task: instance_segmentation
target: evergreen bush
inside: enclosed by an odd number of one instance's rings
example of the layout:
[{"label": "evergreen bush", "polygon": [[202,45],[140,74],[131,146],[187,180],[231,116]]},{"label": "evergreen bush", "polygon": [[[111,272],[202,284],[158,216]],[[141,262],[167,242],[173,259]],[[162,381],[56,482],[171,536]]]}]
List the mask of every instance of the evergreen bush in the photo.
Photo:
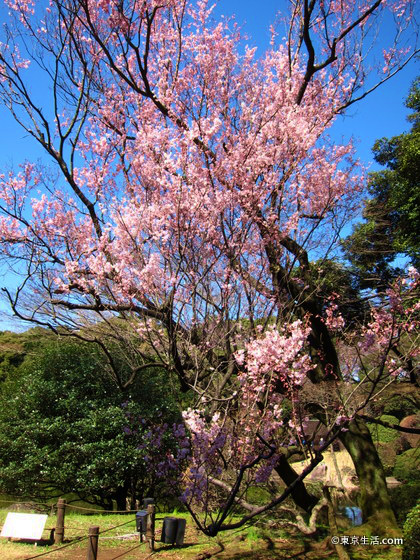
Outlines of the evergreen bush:
[{"label": "evergreen bush", "polygon": [[396,395],[384,404],[383,413],[386,415],[391,415],[397,417],[400,421],[407,416],[418,413],[418,409],[415,403],[408,396],[402,395]]},{"label": "evergreen bush", "polygon": [[396,457],[395,466],[393,471],[393,475],[398,481],[409,483],[420,482],[420,449],[410,449]]},{"label": "evergreen bush", "polygon": [[404,540],[402,560],[417,560],[419,556],[420,546],[420,501],[410,512],[404,525]]},{"label": "evergreen bush", "polygon": [[389,493],[392,507],[396,517],[399,526],[403,527],[403,526],[408,514],[420,499],[420,482],[413,483],[405,484],[390,488]]},{"label": "evergreen bush", "polygon": [[[378,424],[371,424],[369,427],[373,440],[378,443],[388,443],[396,440],[400,435],[398,431]],[[395,425],[399,425],[399,420],[395,416],[387,415],[382,415],[379,420]]]}]

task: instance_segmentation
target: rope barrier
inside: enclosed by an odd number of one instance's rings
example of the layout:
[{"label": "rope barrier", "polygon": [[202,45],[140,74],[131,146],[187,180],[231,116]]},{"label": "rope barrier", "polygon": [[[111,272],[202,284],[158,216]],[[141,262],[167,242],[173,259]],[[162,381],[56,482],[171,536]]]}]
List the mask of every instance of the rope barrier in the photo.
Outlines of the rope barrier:
[{"label": "rope barrier", "polygon": [[93,512],[100,514],[107,513],[134,513],[138,511],[137,509],[135,510],[103,510],[91,508],[87,508],[80,506],[76,506],[72,504],[66,504],[66,507],[68,507],[79,510]]},{"label": "rope barrier", "polygon": [[124,523],[117,525],[99,532],[99,536],[100,535],[104,533],[120,527],[134,522],[131,518],[130,520]]},{"label": "rope barrier", "polygon": [[40,505],[44,506],[51,507],[55,506],[55,503],[50,503],[50,504],[42,502],[28,501],[18,502],[15,500],[6,500],[0,499],[0,503],[9,503],[19,505],[31,505],[35,506]]},{"label": "rope barrier", "polygon": [[[107,513],[135,513],[138,511],[137,509],[133,510],[109,510],[94,508],[88,508],[74,505],[70,503],[66,503],[66,507],[67,507],[83,511],[86,511],[100,514]],[[15,500],[6,500],[0,499],[0,503],[8,503],[12,504],[21,505],[45,506],[50,508],[56,506],[56,503],[49,503],[30,501],[25,501],[19,502]]]},{"label": "rope barrier", "polygon": [[[66,548],[74,545],[90,538],[90,535],[86,536],[75,536],[71,542],[54,549],[35,555],[26,558],[23,560],[32,560],[58,552]],[[80,506],[75,506],[71,504],[66,504],[66,507],[71,507],[80,510],[94,512],[99,514],[106,513],[135,513],[139,510],[126,510],[122,511],[108,510],[101,510],[89,508],[85,508]],[[98,535],[103,535],[103,534],[118,528],[136,522],[132,519],[130,519],[123,523],[110,527],[99,532]],[[33,505],[41,505],[51,507],[54,505],[37,502],[16,502],[13,500],[0,500],[0,503],[9,503]],[[130,552],[139,548],[144,544],[143,542],[127,550],[112,559],[112,560],[116,560],[129,553]],[[66,529],[71,530],[80,530],[80,527],[65,526]],[[145,558],[146,560],[156,553],[154,551]]]},{"label": "rope barrier", "polygon": [[[24,559],[26,560],[30,560],[56,552],[73,545],[77,543],[87,539],[91,537],[89,535],[87,536],[77,537],[76,536],[74,541],[70,543],[60,546],[60,547],[53,550],[49,551],[33,556]],[[109,528],[99,532],[99,535],[128,524],[133,522],[133,520],[129,521]]]},{"label": "rope barrier", "polygon": [[[49,551],[33,556],[25,558],[24,560],[33,560],[37,558],[51,554],[55,552],[58,552],[81,541],[90,538],[85,536],[74,542],[64,545],[59,548]],[[137,545],[127,550],[117,556],[112,558],[111,560],[116,560],[129,553],[137,549],[146,544],[144,542]],[[146,560],[156,553],[154,551],[143,560]]]},{"label": "rope barrier", "polygon": [[135,545],[137,546],[131,548],[126,551],[125,551],[117,556],[112,558],[111,560],[115,560],[122,557],[123,556],[134,550],[139,548],[139,547],[144,545],[146,543],[142,543],[138,545]]},{"label": "rope barrier", "polygon": [[5,500],[1,499],[0,502],[1,503],[27,503],[29,502],[17,502],[14,500]]},{"label": "rope barrier", "polygon": [[25,558],[24,560],[32,560],[36,558],[57,552],[58,552],[68,547],[78,543],[84,540],[86,540],[91,537],[88,535],[89,536],[80,537],[76,540],[73,542],[63,545],[58,548],[33,556]]},{"label": "rope barrier", "polygon": [[[55,552],[58,552],[68,547],[88,539],[90,538],[90,535],[86,536],[79,536],[73,537],[74,540],[68,544],[62,545],[58,548],[32,556],[25,558],[25,560],[30,560],[51,554]],[[111,527],[99,532],[99,536],[100,535],[115,529],[135,522],[133,519],[131,519],[123,523]],[[67,529],[80,530],[80,527],[76,528],[74,527],[70,527],[66,526]],[[142,545],[138,545],[131,550],[133,550]]]},{"label": "rope barrier", "polygon": [[[69,530],[72,531],[79,531],[83,528],[81,527],[74,527],[66,525],[64,527],[65,531]],[[47,528],[44,529],[47,530]],[[50,530],[52,529],[51,527]],[[55,530],[55,527],[54,528]]]}]

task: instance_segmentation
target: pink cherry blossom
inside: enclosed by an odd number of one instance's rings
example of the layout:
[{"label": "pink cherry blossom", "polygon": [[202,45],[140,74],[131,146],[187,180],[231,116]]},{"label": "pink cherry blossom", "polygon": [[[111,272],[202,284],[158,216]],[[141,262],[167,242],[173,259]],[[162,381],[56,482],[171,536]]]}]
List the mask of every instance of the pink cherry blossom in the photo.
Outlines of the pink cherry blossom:
[{"label": "pink cherry blossom", "polygon": [[[212,503],[211,479],[225,485],[234,472],[240,487],[267,482],[280,457],[280,450],[292,443],[309,454],[313,453],[305,438],[305,384],[329,382],[332,403],[326,423],[332,432],[352,419],[359,402],[346,400],[337,388],[344,380],[352,384],[361,372],[370,377],[369,366],[385,382],[407,374],[407,360],[416,358],[418,274],[397,282],[372,307],[370,319],[356,332],[346,333],[338,299],[323,300],[311,275],[310,262],[336,252],[340,229],[358,215],[367,172],[356,159],[352,141],[334,142],[328,133],[337,116],[366,92],[364,61],[381,17],[395,16],[395,38],[410,35],[413,1],[338,1],[293,2],[286,40],[279,42],[275,32],[267,52],[248,47],[234,19],[216,17],[213,3],[205,0],[87,0],[83,2],[4,0],[9,13],[0,50],[0,86],[2,99],[25,131],[44,149],[53,166],[26,163],[16,173],[3,171],[0,176],[0,246],[2,255],[23,278],[17,294],[5,291],[14,312],[26,320],[96,341],[122,345],[121,356],[143,363],[146,358],[178,379],[181,389],[193,393],[191,408],[183,412],[191,443],[191,459],[183,490],[187,505],[197,500],[206,512]],[[378,86],[414,55],[390,37],[378,68],[369,68],[369,79]],[[45,69],[36,96],[32,94],[30,61]],[[402,336],[406,345],[405,360],[391,353]],[[286,400],[292,409],[287,417]]]}]

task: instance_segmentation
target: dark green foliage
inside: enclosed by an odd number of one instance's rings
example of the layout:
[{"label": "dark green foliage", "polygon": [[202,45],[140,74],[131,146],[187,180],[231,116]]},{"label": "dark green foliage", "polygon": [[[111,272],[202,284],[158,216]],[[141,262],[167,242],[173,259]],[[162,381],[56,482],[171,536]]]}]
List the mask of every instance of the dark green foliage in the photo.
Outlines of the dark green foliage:
[{"label": "dark green foliage", "polygon": [[268,489],[260,486],[252,486],[247,489],[246,496],[246,500],[252,504],[256,506],[260,506],[264,505],[269,502],[272,497]]},{"label": "dark green foliage", "polygon": [[411,511],[408,515],[404,527],[404,540],[402,560],[417,560],[420,549],[420,503],[418,503]]},{"label": "dark green foliage", "polygon": [[[127,391],[123,392],[118,389],[98,351],[93,346],[56,340],[27,360],[3,384],[0,396],[0,491],[28,498],[43,498],[55,493],[73,492],[83,499],[109,507],[115,499],[119,509],[125,509],[127,498],[135,500],[154,490],[168,492],[153,470],[146,466],[145,455],[154,451],[138,447],[145,439],[145,434],[166,423],[170,426],[179,420],[177,407],[169,391],[165,390],[165,375],[155,368],[152,373],[144,369]],[[174,449],[175,441],[168,428],[163,436],[159,452],[164,455]]]},{"label": "dark green foliage", "polygon": [[9,331],[0,332],[0,382],[5,380],[10,372],[20,365],[23,361],[26,353],[20,335]]},{"label": "dark green foliage", "polygon": [[[398,439],[400,434],[397,430],[376,424],[369,424],[369,429],[372,435],[373,441],[380,443],[387,443],[392,442]],[[383,421],[394,425],[398,425],[400,423],[396,417],[388,415],[383,415],[378,419]]]},{"label": "dark green foliage", "polygon": [[49,331],[39,327],[35,327],[23,333],[17,333],[9,331],[0,332],[0,382],[4,380],[21,365],[27,356],[34,352],[38,352],[41,347],[49,343],[54,335]]},{"label": "dark green foliage", "polygon": [[410,510],[415,506],[418,500],[420,500],[420,481],[413,483],[403,484],[390,489],[389,491],[392,507],[396,516],[399,525],[402,527]]},{"label": "dark green foliage", "polygon": [[420,449],[410,449],[399,455],[396,459],[393,475],[398,481],[409,483],[420,482]]},{"label": "dark green foliage", "polygon": [[312,276],[319,300],[324,301],[326,306],[333,302],[337,304],[339,312],[343,317],[347,327],[354,326],[355,323],[362,322],[368,311],[368,307],[361,297],[357,280],[357,276],[347,267],[336,261],[324,259],[310,264]]},{"label": "dark green foliage", "polygon": [[286,398],[284,398],[282,402],[282,419],[285,424],[292,418],[293,412],[293,405],[290,399]]},{"label": "dark green foliage", "polygon": [[419,121],[420,101],[420,82],[418,78],[413,84],[406,104],[413,112],[408,119],[413,123],[411,131],[389,139],[383,138],[377,141],[373,148],[375,160],[387,169],[371,174],[369,182],[369,198],[365,203],[363,214],[364,222],[355,226],[352,234],[343,243],[345,253],[359,276],[361,287],[383,290],[400,271],[392,266],[392,262],[399,253],[409,257],[414,266],[420,266],[420,243],[418,233],[420,229],[420,129]]},{"label": "dark green foliage", "polygon": [[410,395],[396,395],[385,402],[383,409],[383,413],[387,415],[391,415],[398,418],[400,421],[407,416],[409,416],[417,413],[418,409],[417,405],[411,397],[410,399]]}]

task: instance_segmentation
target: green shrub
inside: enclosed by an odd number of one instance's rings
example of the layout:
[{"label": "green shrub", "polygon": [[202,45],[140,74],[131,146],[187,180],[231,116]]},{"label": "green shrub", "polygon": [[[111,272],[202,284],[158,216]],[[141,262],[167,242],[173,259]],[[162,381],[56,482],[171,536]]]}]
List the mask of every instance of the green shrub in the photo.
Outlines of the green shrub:
[{"label": "green shrub", "polygon": [[420,547],[420,502],[410,512],[404,525],[404,540],[402,560],[417,560],[419,555]]},{"label": "green shrub", "polygon": [[420,499],[420,482],[416,482],[414,483],[404,484],[391,488],[389,492],[392,507],[398,523],[402,528],[408,514]]},{"label": "green shrub", "polygon": [[393,471],[393,475],[398,481],[410,483],[420,482],[420,453],[419,449],[410,449],[396,457],[395,466]]},{"label": "green shrub", "polygon": [[418,413],[418,409],[416,405],[408,396],[402,395],[394,395],[385,405],[383,409],[383,414],[387,415],[391,415],[397,417],[400,421],[407,416]]},{"label": "green shrub", "polygon": [[[388,443],[398,439],[399,435],[399,431],[376,424],[371,424],[369,427],[372,437],[375,442],[382,443]],[[379,420],[395,425],[399,425],[399,420],[394,416],[386,415],[382,415]]]},{"label": "green shrub", "polygon": [[269,502],[272,498],[269,491],[266,488],[258,486],[252,486],[247,489],[246,495],[246,499],[251,503],[255,505],[260,506],[265,504]]},{"label": "green shrub", "polygon": [[[79,498],[110,509],[115,501],[119,510],[126,509],[127,498],[133,501],[152,493],[155,499],[174,492],[172,482],[185,466],[174,468],[186,459],[186,443],[181,447],[181,429],[176,427],[181,421],[177,403],[167,390],[167,376],[163,371],[142,369],[125,391],[120,390],[107,370],[105,360],[95,347],[80,343],[57,341],[42,347],[0,386],[0,491],[24,498],[44,501],[52,496],[74,491]],[[122,364],[118,371],[121,376],[127,375]],[[165,457],[176,457],[170,465]]]}]

